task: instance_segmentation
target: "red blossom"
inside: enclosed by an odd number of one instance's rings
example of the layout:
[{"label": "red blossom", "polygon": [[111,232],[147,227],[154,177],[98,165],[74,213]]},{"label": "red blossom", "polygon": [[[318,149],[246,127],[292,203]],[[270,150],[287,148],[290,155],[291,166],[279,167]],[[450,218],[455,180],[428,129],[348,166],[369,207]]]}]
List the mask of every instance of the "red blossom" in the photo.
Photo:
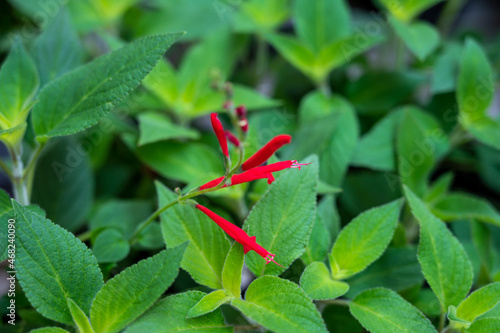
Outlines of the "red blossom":
[{"label": "red blossom", "polygon": [[272,139],[265,145],[243,163],[242,170],[246,171],[256,167],[260,165],[266,161],[280,148],[284,145],[291,143],[291,136],[287,135],[278,135]]},{"label": "red blossom", "polygon": [[247,110],[245,106],[243,105],[239,105],[235,110],[236,114],[238,117],[239,121],[239,125],[242,130],[242,131],[246,133],[248,130]]},{"label": "red blossom", "polygon": [[224,129],[220,121],[219,121],[217,117],[217,113],[212,113],[211,116],[211,120],[212,126],[216,135],[223,153],[226,157],[230,157],[229,156],[228,148],[226,138],[224,131]]},{"label": "red blossom", "polygon": [[196,207],[210,218],[230,236],[237,242],[243,245],[243,249],[245,254],[251,250],[253,250],[265,259],[267,263],[273,262],[280,266],[274,259],[275,255],[269,252],[256,242],[256,236],[249,236],[244,230],[240,228],[216,214],[207,208],[201,205],[197,204]]},{"label": "red blossom", "polygon": [[229,140],[234,146],[238,147],[240,146],[240,142],[236,136],[229,131],[225,131],[225,133],[227,140]]}]

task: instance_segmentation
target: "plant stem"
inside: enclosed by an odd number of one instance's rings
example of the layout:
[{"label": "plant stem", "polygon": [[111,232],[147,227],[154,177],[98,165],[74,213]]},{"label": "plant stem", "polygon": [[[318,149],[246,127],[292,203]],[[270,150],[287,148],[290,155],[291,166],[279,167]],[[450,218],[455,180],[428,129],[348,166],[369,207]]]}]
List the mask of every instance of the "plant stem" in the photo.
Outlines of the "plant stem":
[{"label": "plant stem", "polygon": [[445,322],[446,316],[445,317],[446,312],[442,312],[440,316],[439,321],[438,331],[441,332],[443,330]]},{"label": "plant stem", "polygon": [[331,97],[332,93],[329,83],[328,76],[318,84],[318,86],[319,90],[327,97]]},{"label": "plant stem", "polygon": [[29,199],[27,188],[23,175],[22,149],[21,144],[17,149],[13,148],[9,148],[12,160],[12,180],[14,196],[15,200],[19,202],[21,205],[26,206],[30,204]]},{"label": "plant stem", "polygon": [[256,60],[257,64],[256,69],[256,75],[258,79],[258,80],[264,76],[267,70],[268,62],[268,51],[267,44],[265,40],[262,35],[258,34],[257,37],[257,51]]},{"label": "plant stem", "polygon": [[446,36],[449,32],[451,27],[455,20],[457,15],[465,4],[465,0],[448,0],[438,20],[437,24],[442,36]]},{"label": "plant stem", "polygon": [[349,300],[339,299],[333,299],[335,300],[331,300],[323,301],[324,303],[337,305],[344,306],[348,307],[350,302]]}]

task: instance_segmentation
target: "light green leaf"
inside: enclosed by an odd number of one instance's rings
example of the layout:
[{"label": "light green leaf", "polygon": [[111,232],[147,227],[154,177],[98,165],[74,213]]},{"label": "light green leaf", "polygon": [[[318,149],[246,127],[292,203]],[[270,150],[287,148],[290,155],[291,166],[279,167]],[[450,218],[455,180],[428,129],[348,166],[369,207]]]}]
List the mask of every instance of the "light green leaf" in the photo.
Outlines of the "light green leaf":
[{"label": "light green leaf", "polygon": [[83,63],[85,53],[79,39],[76,31],[71,23],[69,15],[65,7],[61,7],[54,20],[47,25],[35,41],[31,52],[34,60],[37,66],[40,77],[40,83],[41,87]]},{"label": "light green leaf", "polygon": [[105,333],[108,332],[118,332],[149,308],[165,291],[172,283],[177,276],[180,263],[187,245],[183,244],[174,248],[170,248],[159,253],[152,257],[140,261],[136,264],[127,268],[119,274],[109,280],[96,296],[92,304],[90,316],[92,325],[97,332]]},{"label": "light green leaf", "polygon": [[362,166],[381,171],[394,171],[396,164],[394,146],[396,125],[401,117],[401,112],[394,112],[389,114],[376,123],[372,129],[360,139],[357,146],[353,157],[352,164],[358,166]]},{"label": "light green leaf", "polygon": [[[184,257],[181,263],[181,267],[189,273],[196,282],[214,289],[222,289],[222,272],[225,259],[230,248],[230,244],[221,228],[214,222],[201,212],[189,206],[175,205],[161,214],[161,224],[163,235],[168,247],[175,246],[184,242],[189,241]],[[156,182],[156,187],[160,208],[170,202],[177,199],[177,195],[164,186]]]},{"label": "light green leaf", "polygon": [[309,238],[308,244],[304,253],[301,258],[307,266],[308,265],[315,261],[322,261],[326,256],[330,248],[331,244],[331,239],[329,230],[327,228],[319,211],[317,210],[311,234]]},{"label": "light green leaf", "polygon": [[131,43],[111,53],[100,57],[90,63],[62,76],[48,84],[40,91],[39,100],[33,111],[33,126],[39,140],[45,140],[50,137],[73,134],[94,125],[118,103],[139,85],[140,81],[150,72],[156,63],[166,51],[182,34],[177,34],[150,36]]},{"label": "light green leaf", "polygon": [[382,255],[391,240],[398,221],[402,200],[397,200],[392,202],[366,211],[354,218],[339,234],[330,254],[330,266],[332,270],[332,275],[334,279],[344,279],[364,270],[370,264]]},{"label": "light green leaf", "polygon": [[71,325],[73,321],[66,301],[67,297],[72,299],[87,314],[92,301],[103,285],[102,274],[92,253],[84,244],[70,233],[41,216],[13,201],[13,204],[17,218],[16,223],[16,264],[19,281],[27,297],[38,312],[50,319]]},{"label": "light green leaf", "polygon": [[492,204],[485,200],[467,193],[453,192],[440,199],[442,200],[437,201],[431,210],[437,217],[445,221],[452,221],[466,219],[466,220],[473,219],[483,222],[489,223],[500,226],[500,213],[496,210]]},{"label": "light green leaf", "polygon": [[177,125],[172,123],[168,117],[154,112],[148,112],[146,113],[142,113],[138,116],[139,124],[140,138],[139,136],[138,146],[141,146],[150,143],[172,139],[198,139],[200,135],[197,131]]},{"label": "light green leaf", "polygon": [[317,309],[305,292],[294,283],[290,281],[271,276],[263,276],[253,281],[248,288],[245,295],[245,300],[235,299],[230,303],[248,317],[274,332],[280,333],[299,332],[327,332],[325,325]]},{"label": "light green leaf", "polygon": [[439,32],[430,24],[421,21],[409,24],[401,21],[394,17],[390,17],[389,21],[393,28],[397,34],[415,56],[421,61],[423,61],[439,46],[440,40]]},{"label": "light green leaf", "polygon": [[405,22],[409,22],[415,17],[429,8],[444,0],[380,0],[381,3],[390,11],[392,15]]},{"label": "light green leaf", "polygon": [[456,313],[457,309],[454,305],[450,305],[448,309],[447,317],[455,328],[458,329],[462,328],[466,328],[470,326],[471,322],[463,319],[459,318]]},{"label": "light green leaf", "polygon": [[234,297],[230,295],[224,290],[217,290],[206,295],[197,303],[191,308],[187,314],[187,318],[193,318],[201,316],[211,312],[217,309],[223,304],[229,303]]},{"label": "light green leaf", "polygon": [[313,2],[306,0],[296,0],[293,6],[296,31],[299,38],[306,43],[311,50],[317,54],[326,45],[346,37],[352,33],[351,19],[348,5],[342,0],[331,1],[327,0],[318,0]]},{"label": "light green leaf", "polygon": [[468,333],[484,333],[499,332],[500,330],[500,318],[496,317],[491,317],[493,318],[483,318],[479,319],[472,324],[466,331]]},{"label": "light green leaf", "polygon": [[470,323],[474,322],[477,317],[493,308],[494,306],[500,302],[500,282],[496,282],[487,285],[477,290],[472,293],[464,300],[457,306],[456,313],[457,317]]},{"label": "light green leaf", "polygon": [[33,61],[21,42],[20,38],[16,38],[9,54],[3,63],[0,69],[0,99],[3,103],[0,103],[0,139],[12,147],[16,146],[22,139],[26,128],[26,120],[39,85],[39,79],[36,67]]},{"label": "light green leaf", "polygon": [[485,144],[500,150],[500,124],[489,117],[487,113],[489,107],[493,99],[494,93],[493,70],[483,49],[472,39],[468,39],[462,52],[458,82],[457,93],[457,100],[459,108],[459,121],[461,125],[477,139]]},{"label": "light green leaf", "polygon": [[120,231],[111,228],[103,231],[97,236],[92,246],[92,250],[99,263],[104,263],[117,262],[127,257],[130,250],[130,247],[128,242]]},{"label": "light green leaf", "polygon": [[72,137],[64,137],[49,142],[40,156],[35,170],[32,197],[32,201],[45,209],[49,218],[59,225],[70,231],[74,231],[81,227],[93,203],[94,197],[94,180],[88,155],[82,151],[83,143]]},{"label": "light green leaf", "polygon": [[144,332],[157,333],[193,332],[214,333],[226,333],[233,332],[233,328],[225,326],[224,319],[220,310],[215,311],[200,317],[189,319],[187,317],[187,312],[207,294],[199,291],[189,291],[187,292],[170,296],[161,300],[157,303],[140,318],[127,329],[124,333],[142,333]]},{"label": "light green leaf", "polygon": [[466,297],[471,287],[473,276],[472,267],[465,251],[460,243],[452,234],[445,224],[432,214],[425,205],[408,187],[404,186],[405,194],[413,214],[420,223],[420,238],[418,254],[418,258],[422,268],[422,272],[430,286],[440,301],[443,313],[451,304],[455,306]]},{"label": "light green leaf", "polygon": [[[452,172],[449,172],[442,175],[436,180],[434,182],[424,196],[424,200],[429,203],[433,204],[438,201],[442,199],[447,193],[452,183],[454,176]],[[433,211],[434,214],[441,218],[435,211]]]},{"label": "light green leaf", "polygon": [[373,333],[438,333],[431,322],[416,308],[396,293],[388,289],[380,288],[375,288],[363,292],[356,296],[350,304],[350,310],[354,317],[368,330]]},{"label": "light green leaf", "polygon": [[68,331],[58,327],[43,327],[45,328],[40,328],[32,330],[28,333],[68,333]]},{"label": "light green leaf", "polygon": [[169,61],[165,59],[161,59],[152,70],[145,78],[143,81],[143,85],[164,103],[168,106],[172,106],[175,104],[178,92],[177,85],[177,79],[175,69]]},{"label": "light green leaf", "polygon": [[234,23],[238,32],[272,31],[277,28],[289,18],[290,11],[289,0],[252,0],[248,1],[242,2],[239,11],[239,15],[235,17]]},{"label": "light green leaf", "polygon": [[243,246],[237,242],[234,242],[230,250],[227,255],[223,268],[222,273],[222,284],[223,288],[234,296],[239,298],[241,295],[241,284],[242,272],[244,260],[244,255]]},{"label": "light green leaf", "polygon": [[343,295],[349,290],[349,285],[344,282],[333,280],[331,277],[331,273],[323,262],[314,262],[307,266],[302,274],[300,280],[300,286],[306,293],[310,297],[315,300],[334,299]]},{"label": "light green leaf", "polygon": [[79,333],[94,333],[89,320],[85,314],[80,308],[71,298],[67,298],[67,303],[73,319]]},{"label": "light green leaf", "polygon": [[248,252],[245,261],[248,267],[256,276],[266,275],[277,275],[281,273],[296,259],[304,252],[314,223],[316,200],[316,193],[318,173],[317,157],[309,157],[306,162],[312,162],[312,164],[302,167],[301,171],[297,169],[287,170],[270,186],[268,190],[255,205],[252,209],[244,224],[245,231],[251,236],[256,236],[256,242],[270,252],[276,255],[275,260],[283,266],[274,265],[266,265],[266,261],[254,251]]},{"label": "light green leaf", "polygon": [[423,195],[426,191],[430,174],[439,158],[446,152],[449,147],[448,139],[446,135],[435,118],[417,107],[408,106],[400,109],[401,116],[397,132],[398,171],[401,182],[407,186],[419,195]]}]

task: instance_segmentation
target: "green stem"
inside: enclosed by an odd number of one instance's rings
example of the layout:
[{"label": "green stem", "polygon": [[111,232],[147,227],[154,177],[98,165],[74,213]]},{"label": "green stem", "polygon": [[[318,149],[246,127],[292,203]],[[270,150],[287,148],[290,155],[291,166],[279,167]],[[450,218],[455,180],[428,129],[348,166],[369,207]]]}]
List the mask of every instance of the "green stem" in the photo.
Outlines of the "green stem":
[{"label": "green stem", "polygon": [[29,173],[36,167],[36,164],[40,155],[40,154],[45,146],[45,143],[40,143],[35,149],[32,155],[30,160],[27,165],[23,173],[23,177],[27,178]]},{"label": "green stem", "polygon": [[328,76],[321,80],[318,85],[318,89],[322,92],[324,96],[329,97],[333,96],[332,95],[332,92],[329,83]]},{"label": "green stem", "polygon": [[349,307],[350,302],[349,300],[339,299],[336,299],[332,300],[322,301],[328,304],[332,304],[337,305]]},{"label": "green stem", "polygon": [[442,35],[445,36],[449,33],[451,26],[454,22],[458,14],[464,5],[466,0],[448,0],[438,20],[437,25]]},{"label": "green stem", "polygon": [[257,37],[257,51],[256,64],[257,62],[256,74],[257,78],[262,78],[264,75],[267,69],[268,65],[268,51],[267,44],[265,40],[262,36],[263,35],[258,34]]},{"label": "green stem", "polygon": [[17,149],[13,148],[9,149],[11,155],[12,161],[12,180],[14,196],[15,200],[19,202],[21,205],[26,206],[30,204],[29,199],[26,183],[24,180],[23,173],[22,151],[22,147],[20,144]]},{"label": "green stem", "polygon": [[446,315],[445,317],[446,313],[447,312],[442,312],[440,316],[439,321],[438,331],[441,332],[443,330],[445,323]]}]

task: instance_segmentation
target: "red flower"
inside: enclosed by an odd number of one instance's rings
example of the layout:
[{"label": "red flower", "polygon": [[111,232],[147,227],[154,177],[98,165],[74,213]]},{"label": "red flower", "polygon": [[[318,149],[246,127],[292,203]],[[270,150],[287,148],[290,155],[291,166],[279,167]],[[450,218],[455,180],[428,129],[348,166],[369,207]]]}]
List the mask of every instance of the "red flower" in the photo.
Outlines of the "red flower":
[{"label": "red flower", "polygon": [[278,135],[272,139],[265,145],[253,155],[244,162],[241,169],[245,171],[251,169],[260,165],[266,161],[280,148],[284,145],[291,143],[291,136],[287,135]]},{"label": "red flower", "polygon": [[238,116],[240,128],[242,129],[242,131],[246,133],[248,130],[247,110],[245,106],[243,105],[239,105],[235,110],[237,116]]},{"label": "red flower", "polygon": [[251,250],[253,250],[265,259],[266,259],[267,263],[273,262],[281,266],[274,259],[275,255],[270,253],[256,242],[256,237],[254,236],[250,237],[245,231],[203,206],[197,204],[196,208],[200,210],[216,223],[230,236],[237,242],[243,245],[243,249],[245,254]]},{"label": "red flower", "polygon": [[[240,174],[236,174],[232,176],[230,186],[252,181],[255,180],[268,178],[268,184],[271,184],[274,180],[273,172],[277,172],[289,168],[296,168],[300,169],[302,165],[309,165],[307,164],[301,164],[294,160],[295,161],[284,161],[271,164],[254,168]],[[211,188],[217,186],[225,177],[219,177],[201,186],[200,190]],[[227,187],[226,185],[221,187]]]},{"label": "red flower", "polygon": [[226,138],[224,131],[224,129],[221,123],[218,119],[217,117],[217,113],[212,113],[211,116],[211,120],[212,126],[216,135],[223,153],[226,157],[229,157],[228,148]]},{"label": "red flower", "polygon": [[225,131],[225,133],[227,140],[229,140],[234,146],[238,147],[240,146],[240,142],[236,136],[234,135],[229,131]]}]

